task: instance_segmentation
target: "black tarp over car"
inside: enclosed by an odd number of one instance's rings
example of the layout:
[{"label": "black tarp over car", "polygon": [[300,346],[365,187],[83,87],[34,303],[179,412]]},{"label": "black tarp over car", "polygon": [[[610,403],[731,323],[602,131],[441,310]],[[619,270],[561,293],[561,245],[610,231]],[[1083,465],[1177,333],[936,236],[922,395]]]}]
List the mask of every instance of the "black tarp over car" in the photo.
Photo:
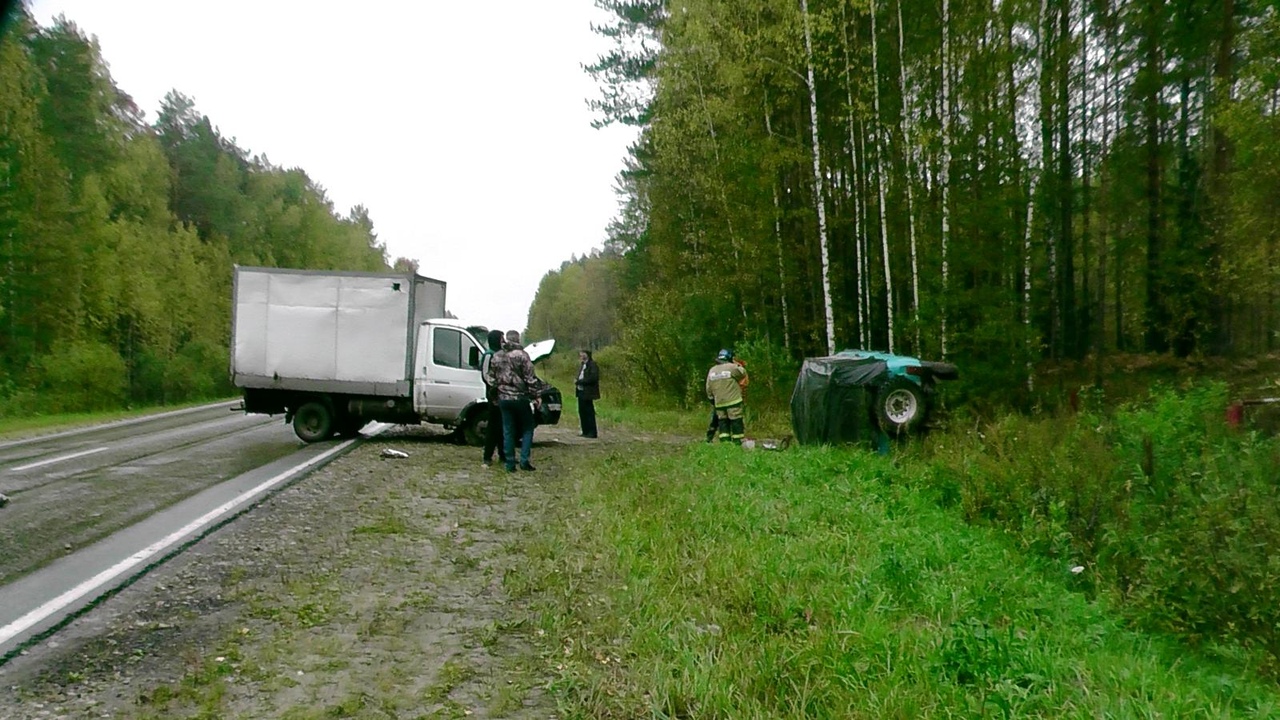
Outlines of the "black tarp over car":
[{"label": "black tarp over car", "polygon": [[872,412],[876,385],[882,382],[887,370],[887,364],[879,359],[832,356],[806,359],[800,371],[791,399],[792,429],[799,444],[836,444],[874,441],[878,431]]}]

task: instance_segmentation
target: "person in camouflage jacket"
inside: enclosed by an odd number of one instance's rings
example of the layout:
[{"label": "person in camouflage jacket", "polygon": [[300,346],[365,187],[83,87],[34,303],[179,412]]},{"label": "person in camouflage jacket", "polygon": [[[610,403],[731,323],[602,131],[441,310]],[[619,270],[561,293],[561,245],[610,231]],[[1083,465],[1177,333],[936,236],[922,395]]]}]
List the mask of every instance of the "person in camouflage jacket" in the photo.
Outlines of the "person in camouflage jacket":
[{"label": "person in camouflage jacket", "polygon": [[538,401],[538,391],[541,384],[535,374],[531,360],[523,348],[519,333],[511,329],[506,335],[502,350],[492,356],[486,374],[486,382],[497,389],[498,401],[503,421],[505,460],[507,472],[514,472],[516,468],[515,441],[517,431],[521,438],[519,462],[520,468],[527,471],[536,470],[530,461],[534,421],[534,408]]}]

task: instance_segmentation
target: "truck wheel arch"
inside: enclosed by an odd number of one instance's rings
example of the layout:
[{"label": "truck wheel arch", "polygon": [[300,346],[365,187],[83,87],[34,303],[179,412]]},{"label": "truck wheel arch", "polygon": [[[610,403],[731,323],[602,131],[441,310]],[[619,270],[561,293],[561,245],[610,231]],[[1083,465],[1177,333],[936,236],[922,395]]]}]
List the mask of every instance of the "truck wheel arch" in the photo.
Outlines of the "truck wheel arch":
[{"label": "truck wheel arch", "polygon": [[483,446],[486,433],[486,429],[489,418],[489,406],[487,402],[473,402],[462,413],[462,420],[458,427],[462,438],[466,444],[477,447]]}]

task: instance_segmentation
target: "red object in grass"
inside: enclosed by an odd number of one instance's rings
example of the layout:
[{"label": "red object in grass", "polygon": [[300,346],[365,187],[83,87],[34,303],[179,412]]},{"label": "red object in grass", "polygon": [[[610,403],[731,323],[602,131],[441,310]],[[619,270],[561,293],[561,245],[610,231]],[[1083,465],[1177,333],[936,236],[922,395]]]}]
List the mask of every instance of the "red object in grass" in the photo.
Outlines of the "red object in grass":
[{"label": "red object in grass", "polygon": [[1225,419],[1228,426],[1232,428],[1237,428],[1241,426],[1243,422],[1244,410],[1244,406],[1242,402],[1235,402],[1228,406],[1225,415]]}]

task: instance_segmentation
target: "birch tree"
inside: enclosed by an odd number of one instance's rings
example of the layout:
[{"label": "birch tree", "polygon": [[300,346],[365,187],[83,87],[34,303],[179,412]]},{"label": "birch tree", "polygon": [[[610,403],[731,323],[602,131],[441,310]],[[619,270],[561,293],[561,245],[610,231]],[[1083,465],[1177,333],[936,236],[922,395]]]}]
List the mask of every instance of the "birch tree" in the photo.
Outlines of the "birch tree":
[{"label": "birch tree", "polygon": [[894,292],[891,267],[891,257],[887,230],[884,158],[885,150],[883,146],[881,127],[878,51],[878,42],[876,28],[876,1],[871,0],[870,13],[872,60],[873,106],[876,123],[874,128],[879,218],[879,226],[881,241],[885,282],[887,348],[890,353],[894,353]]},{"label": "birch tree", "polygon": [[941,31],[942,35],[941,50],[941,141],[942,149],[939,170],[939,183],[941,194],[941,286],[940,354],[943,359],[947,359],[947,298],[949,287],[949,268],[948,247],[950,232],[949,173],[951,161],[950,111],[950,23],[949,0],[942,0]]},{"label": "birch tree", "polygon": [[834,312],[833,308],[830,283],[830,267],[825,206],[825,185],[822,170],[819,129],[819,120],[813,51],[807,0],[801,0],[801,8],[804,30],[807,82],[809,93],[809,107],[812,154],[814,198],[817,212],[819,240],[821,256],[822,295],[826,334],[827,354],[835,354]]}]

